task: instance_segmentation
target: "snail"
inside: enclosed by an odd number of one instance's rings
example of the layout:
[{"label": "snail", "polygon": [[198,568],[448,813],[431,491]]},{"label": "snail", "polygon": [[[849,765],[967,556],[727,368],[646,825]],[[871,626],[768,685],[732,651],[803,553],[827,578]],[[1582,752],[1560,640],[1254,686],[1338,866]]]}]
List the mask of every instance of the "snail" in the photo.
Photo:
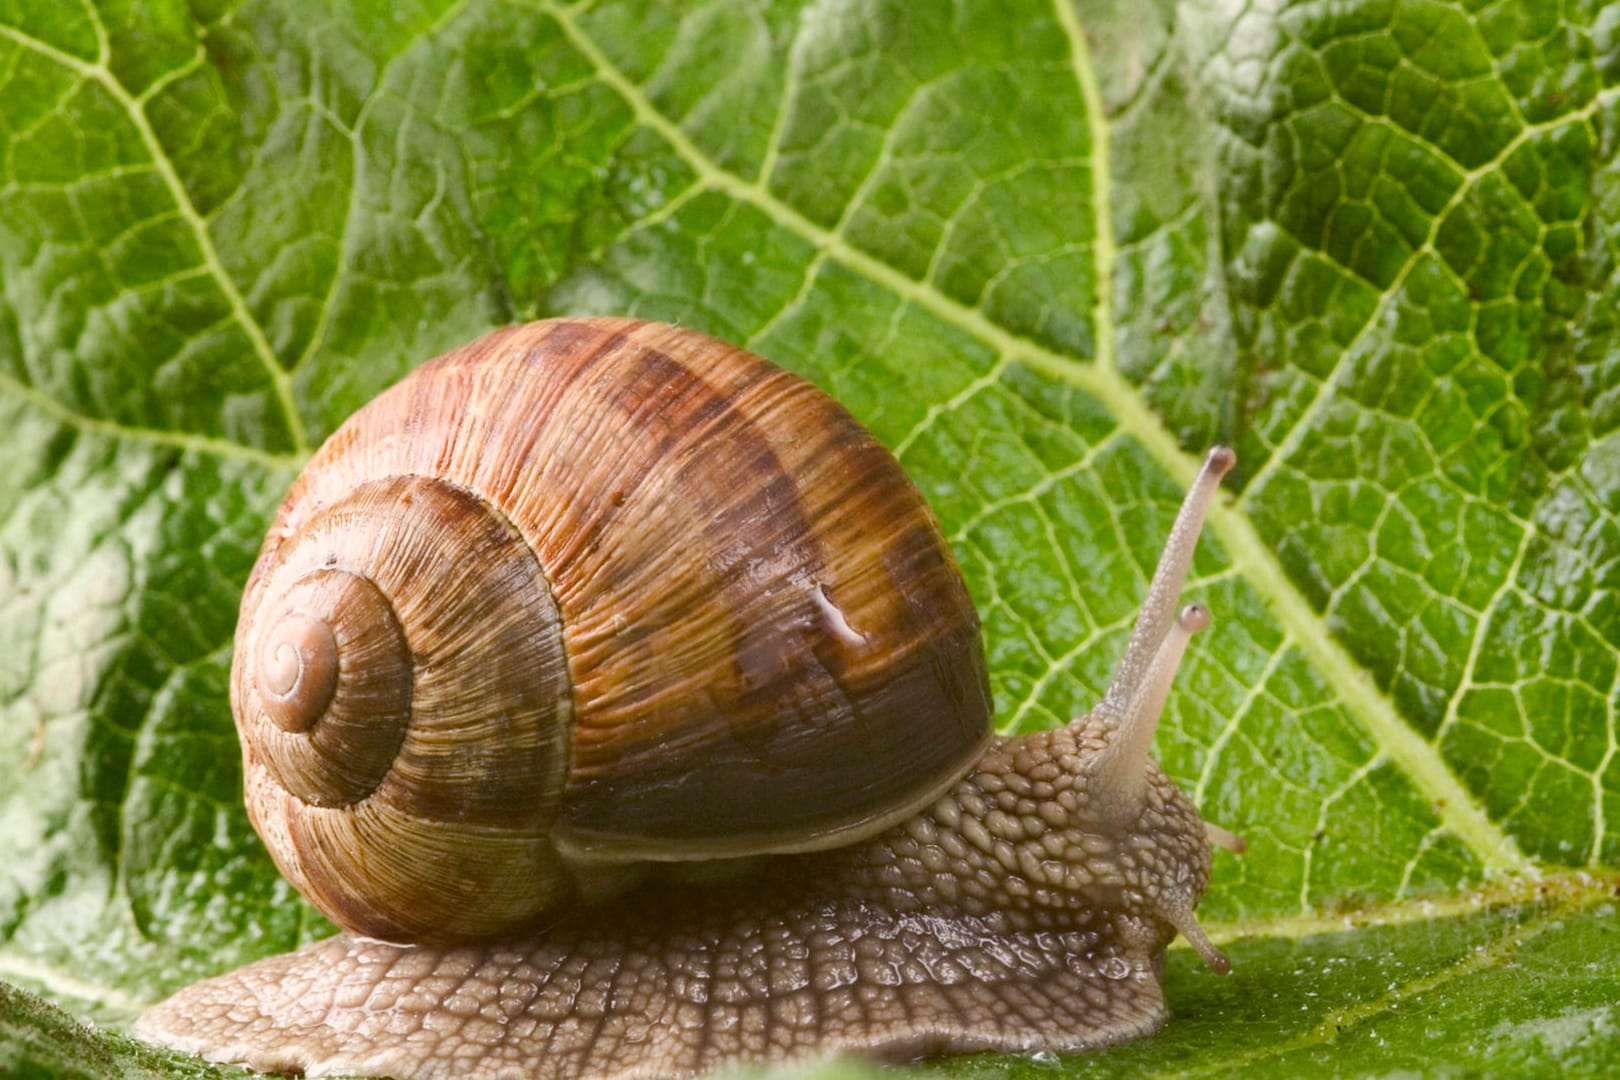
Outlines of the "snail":
[{"label": "snail", "polygon": [[1207,610],[1177,605],[1206,511],[1234,454],[1212,450],[1183,505],[1110,688],[1091,713],[1055,731],[996,737],[979,622],[937,521],[893,457],[827,394],[759,357],[687,329],[626,319],[574,317],[502,329],[424,365],[346,421],[314,456],[281,505],[244,592],[231,675],[249,815],[283,874],[347,933],[185,988],[138,1019],[137,1035],[214,1059],[315,1076],[622,1078],[692,1076],[735,1061],[773,1062],[845,1050],[891,1060],[971,1050],[1084,1050],[1147,1033],[1164,1022],[1163,951],[1179,931],[1218,973],[1230,967],[1193,917],[1211,871],[1210,843],[1242,850],[1240,838],[1210,825],[1147,753],[1175,670]]}]

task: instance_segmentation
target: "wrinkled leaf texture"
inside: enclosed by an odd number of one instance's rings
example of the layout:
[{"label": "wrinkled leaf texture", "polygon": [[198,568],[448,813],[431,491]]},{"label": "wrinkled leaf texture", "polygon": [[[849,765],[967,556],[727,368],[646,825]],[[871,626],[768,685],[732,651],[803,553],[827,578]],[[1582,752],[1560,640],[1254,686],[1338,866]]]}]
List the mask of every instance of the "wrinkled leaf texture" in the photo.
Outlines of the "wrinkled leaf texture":
[{"label": "wrinkled leaf texture", "polygon": [[268,516],[302,460],[350,411],[420,361],[504,322],[603,311],[679,321],[754,348],[830,389],[896,451],[940,515],[983,615],[1000,726],[1013,732],[1061,722],[1098,697],[1174,509],[1204,447],[1230,440],[1242,461],[1199,555],[1192,588],[1217,614],[1181,677],[1156,751],[1211,818],[1251,840],[1247,858],[1220,854],[1203,914],[1238,962],[1225,982],[1172,953],[1172,1023],[1162,1036],[1084,1060],[955,1062],[952,1074],[1599,1070],[1620,1051],[1620,943],[1612,897],[1620,851],[1616,699],[1620,646],[1619,7],[1578,0],[1183,1],[675,0],[419,0],[403,3],[0,0],[0,979],[0,1065],[31,1075],[180,1075],[199,1070],[101,1031],[185,982],[328,932],[278,878],[242,813],[225,679],[238,594]]}]

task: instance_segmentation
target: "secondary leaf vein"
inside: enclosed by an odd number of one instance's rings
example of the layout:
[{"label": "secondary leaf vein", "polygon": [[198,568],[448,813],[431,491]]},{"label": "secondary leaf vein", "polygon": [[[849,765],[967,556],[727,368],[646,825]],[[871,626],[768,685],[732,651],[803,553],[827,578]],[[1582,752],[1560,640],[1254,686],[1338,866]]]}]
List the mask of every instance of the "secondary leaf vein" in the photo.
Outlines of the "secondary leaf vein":
[{"label": "secondary leaf vein", "polygon": [[193,204],[178,173],[147,118],[141,102],[134,98],[106,66],[90,64],[9,26],[0,23],[0,36],[50,59],[101,86],[123,110],[151,158],[157,172],[181,216],[193,234],[204,263],[265,370],[280,405],[295,447],[301,454],[308,454],[309,446],[304,423],[296,405],[290,374],[280,366],[260,324],[250,311],[239,289],[224,267],[205,220]]},{"label": "secondary leaf vein", "polygon": [[[1081,363],[1007,330],[986,316],[915,280],[817,224],[758,185],[726,171],[704,153],[680,127],[661,112],[580,27],[571,10],[552,0],[531,0],[554,19],[571,44],[630,109],[637,122],[662,137],[708,185],[754,207],[854,271],[1032,369],[1083,390],[1108,409],[1157,464],[1182,486],[1189,485],[1198,467],[1128,381],[1111,366]],[[1404,723],[1393,703],[1371,684],[1366,673],[1316,615],[1246,515],[1218,504],[1209,515],[1209,524],[1250,584],[1267,600],[1277,618],[1343,698],[1381,748],[1437,807],[1444,822],[1490,870],[1536,874],[1537,868],[1485,813],[1432,747]]]},{"label": "secondary leaf vein", "polygon": [[111,421],[83,416],[74,412],[56,400],[4,373],[0,373],[0,387],[57,421],[82,432],[112,438],[169,447],[227,459],[240,460],[271,469],[297,469],[304,461],[303,455],[277,454],[227,440],[191,433],[135,427]]}]

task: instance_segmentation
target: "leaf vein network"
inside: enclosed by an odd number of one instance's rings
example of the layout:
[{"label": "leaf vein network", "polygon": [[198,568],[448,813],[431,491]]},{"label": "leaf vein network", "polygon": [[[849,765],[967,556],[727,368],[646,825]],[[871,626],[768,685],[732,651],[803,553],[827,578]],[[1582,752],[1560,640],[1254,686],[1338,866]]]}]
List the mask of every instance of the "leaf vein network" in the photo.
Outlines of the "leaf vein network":
[{"label": "leaf vein network", "polygon": [[[36,53],[99,85],[122,109],[152,159],[152,163],[196,241],[204,263],[269,378],[298,454],[306,456],[310,449],[305,426],[296,403],[290,375],[278,361],[262,327],[254,317],[236,283],[226,271],[214,245],[206,220],[198,211],[145,113],[143,104],[129,92],[106,65],[105,45],[101,63],[91,64],[8,25],[0,24],[0,36]],[[104,30],[97,33],[104,42]]]}]

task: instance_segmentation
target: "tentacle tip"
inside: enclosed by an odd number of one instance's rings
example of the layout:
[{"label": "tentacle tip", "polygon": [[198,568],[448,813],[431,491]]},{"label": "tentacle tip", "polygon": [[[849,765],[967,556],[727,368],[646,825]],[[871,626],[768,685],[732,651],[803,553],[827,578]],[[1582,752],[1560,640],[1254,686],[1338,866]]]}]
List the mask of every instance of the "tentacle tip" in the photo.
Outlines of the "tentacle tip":
[{"label": "tentacle tip", "polygon": [[1211,614],[1209,608],[1195,603],[1186,605],[1182,610],[1178,619],[1178,626],[1187,633],[1195,633],[1209,627],[1211,620]]},{"label": "tentacle tip", "polygon": [[1217,477],[1223,476],[1235,465],[1237,458],[1235,451],[1231,448],[1226,446],[1216,446],[1211,449],[1207,456],[1204,468]]},{"label": "tentacle tip", "polygon": [[1178,927],[1183,936],[1197,953],[1212,973],[1223,976],[1229,974],[1232,969],[1231,961],[1219,948],[1214,945],[1194,920],[1190,929],[1186,926]]},{"label": "tentacle tip", "polygon": [[1211,972],[1220,975],[1227,975],[1233,969],[1229,958],[1215,946],[1198,922],[1192,910],[1190,899],[1176,896],[1167,907],[1161,910],[1167,919],[1204,961]]},{"label": "tentacle tip", "polygon": [[1245,838],[1221,827],[1205,822],[1206,840],[1213,845],[1220,847],[1237,855],[1242,855],[1247,853],[1249,846]]}]

